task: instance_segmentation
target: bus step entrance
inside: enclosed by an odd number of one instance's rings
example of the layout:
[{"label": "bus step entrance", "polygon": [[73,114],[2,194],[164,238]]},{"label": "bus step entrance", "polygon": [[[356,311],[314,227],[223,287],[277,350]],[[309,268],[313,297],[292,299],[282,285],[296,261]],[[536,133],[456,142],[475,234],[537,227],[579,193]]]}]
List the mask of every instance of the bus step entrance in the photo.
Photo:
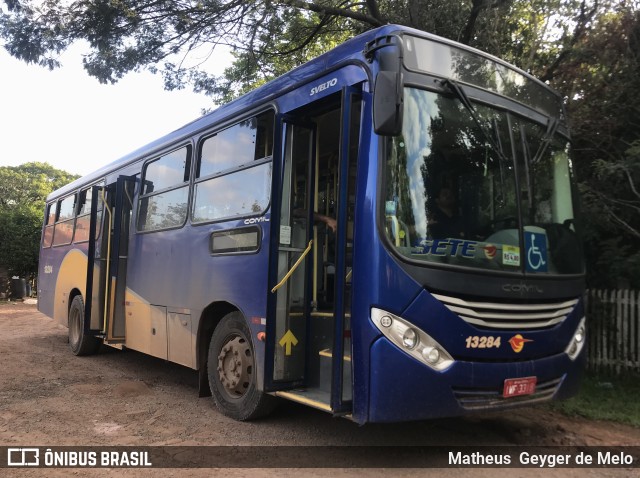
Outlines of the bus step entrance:
[{"label": "bus step entrance", "polygon": [[[320,363],[319,374],[319,390],[328,394],[331,392],[332,359],[333,355],[331,349],[326,349],[319,352]],[[345,353],[343,363],[343,400],[351,400],[351,356]]]},{"label": "bus step entrance", "polygon": [[318,389],[301,389],[299,390],[281,391],[275,392],[276,396],[312,407],[327,412],[331,412],[330,399],[330,393],[322,391]]},{"label": "bus step entrance", "polygon": [[[327,348],[318,352],[319,363],[317,379],[315,384],[304,389],[297,389],[285,391],[280,391],[273,393],[277,396],[325,411],[331,412],[331,380],[332,360],[333,354],[331,349]],[[343,400],[351,400],[351,356],[345,353],[343,364]]]}]

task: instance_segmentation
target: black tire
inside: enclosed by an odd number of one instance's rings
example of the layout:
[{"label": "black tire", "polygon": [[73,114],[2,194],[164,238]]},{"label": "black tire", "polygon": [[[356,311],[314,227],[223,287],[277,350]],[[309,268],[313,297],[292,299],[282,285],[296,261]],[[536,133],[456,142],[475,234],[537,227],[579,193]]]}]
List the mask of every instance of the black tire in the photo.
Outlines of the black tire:
[{"label": "black tire", "polygon": [[208,351],[207,371],[210,389],[217,407],[225,415],[237,420],[243,421],[258,418],[266,415],[272,411],[276,403],[276,398],[257,389],[256,380],[257,370],[255,366],[255,357],[249,329],[242,315],[238,312],[233,312],[224,316],[213,332]]},{"label": "black tire", "polygon": [[84,330],[84,304],[82,296],[78,295],[74,297],[69,310],[68,323],[69,344],[73,354],[79,356],[91,355],[97,353],[100,347],[101,343],[100,339],[92,336],[85,335]]}]

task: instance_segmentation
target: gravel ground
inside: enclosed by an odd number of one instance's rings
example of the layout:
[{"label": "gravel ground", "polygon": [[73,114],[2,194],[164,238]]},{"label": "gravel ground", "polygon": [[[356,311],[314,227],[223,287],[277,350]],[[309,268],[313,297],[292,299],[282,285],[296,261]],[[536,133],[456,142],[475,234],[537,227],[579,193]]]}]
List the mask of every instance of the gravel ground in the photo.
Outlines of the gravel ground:
[{"label": "gravel ground", "polygon": [[[566,417],[543,408],[524,408],[514,412],[404,424],[358,426],[352,422],[289,402],[282,402],[276,411],[266,419],[247,423],[235,422],[219,413],[210,398],[197,398],[197,375],[195,371],[132,351],[119,351],[104,346],[98,356],[74,357],[68,349],[67,330],[38,312],[34,303],[0,303],[0,446],[117,446],[164,445],[252,446],[299,445],[301,453],[309,451],[304,446],[327,445],[359,445],[364,446],[419,445],[473,446],[526,445],[640,445],[640,429],[616,424]],[[12,470],[0,470],[0,475],[23,476],[187,476],[212,476],[212,470],[196,469]],[[539,477],[538,469],[371,469],[365,470],[368,476],[396,476],[493,477],[504,474],[513,477]],[[296,469],[294,459],[290,468],[215,469],[216,476],[354,476],[364,471],[349,469]],[[544,469],[545,475],[575,477],[640,476],[637,469]]]}]

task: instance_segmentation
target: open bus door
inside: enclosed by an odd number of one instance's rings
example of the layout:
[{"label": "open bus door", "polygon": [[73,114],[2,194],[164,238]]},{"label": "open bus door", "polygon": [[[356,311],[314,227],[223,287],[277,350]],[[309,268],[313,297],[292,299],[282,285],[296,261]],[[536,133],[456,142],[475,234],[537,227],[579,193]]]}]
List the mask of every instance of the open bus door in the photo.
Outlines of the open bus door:
[{"label": "open bus door", "polygon": [[[277,228],[273,238],[277,275],[270,284],[271,314],[267,321],[265,372],[265,391],[275,391],[277,395],[337,414],[348,414],[351,410],[352,396],[350,329],[351,285],[351,250],[354,210],[354,193],[348,189],[355,185],[355,169],[360,123],[360,94],[357,88],[344,88],[342,93],[279,119],[277,131],[284,131],[283,165],[275,184],[280,194],[273,203],[272,221]],[[333,217],[337,226],[335,233],[321,218]]]},{"label": "open bus door", "polygon": [[122,344],[125,339],[125,315],[124,311],[130,220],[133,203],[133,196],[135,177],[121,176],[112,184],[92,186],[92,192],[88,255],[89,259],[88,263],[85,306],[85,334],[99,336],[108,344]]}]

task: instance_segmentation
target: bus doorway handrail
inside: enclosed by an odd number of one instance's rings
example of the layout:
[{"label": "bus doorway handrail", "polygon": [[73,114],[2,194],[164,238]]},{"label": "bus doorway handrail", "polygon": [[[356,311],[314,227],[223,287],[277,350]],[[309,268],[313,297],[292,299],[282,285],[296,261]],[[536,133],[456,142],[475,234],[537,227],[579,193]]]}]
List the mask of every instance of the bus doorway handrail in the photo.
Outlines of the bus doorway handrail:
[{"label": "bus doorway handrail", "polygon": [[110,280],[109,279],[109,270],[111,242],[111,238],[112,214],[111,210],[105,198],[105,191],[106,190],[102,189],[100,198],[102,202],[109,217],[108,222],[108,226],[107,231],[109,232],[107,238],[107,255],[105,279],[105,292],[103,320],[103,328],[102,332],[107,334],[107,324],[108,302],[108,293]]},{"label": "bus doorway handrail", "polygon": [[271,292],[274,293],[287,282],[287,281],[295,271],[302,261],[311,250],[313,244],[313,240],[310,240],[308,245],[301,255],[295,263],[281,281],[271,289]]}]

